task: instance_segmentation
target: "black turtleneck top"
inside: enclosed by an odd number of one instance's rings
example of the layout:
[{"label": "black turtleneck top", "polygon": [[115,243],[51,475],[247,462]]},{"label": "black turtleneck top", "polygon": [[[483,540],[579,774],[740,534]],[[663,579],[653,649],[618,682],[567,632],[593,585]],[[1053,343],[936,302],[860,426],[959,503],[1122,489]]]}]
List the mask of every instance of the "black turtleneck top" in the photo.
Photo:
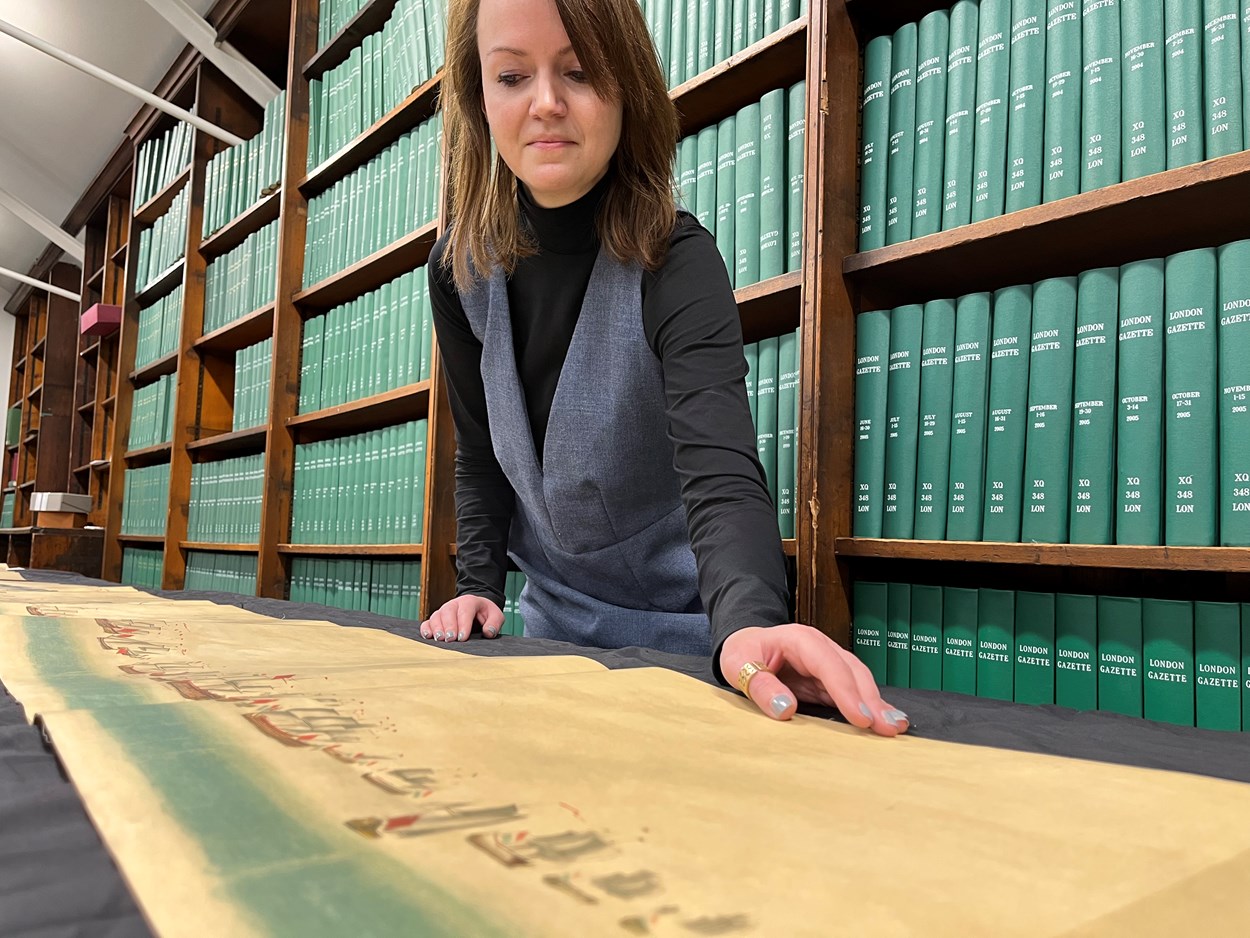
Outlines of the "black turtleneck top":
[{"label": "black turtleneck top", "polygon": [[[642,316],[646,341],[661,363],[674,459],[699,574],[699,591],[711,621],[714,650],[738,628],[789,622],[786,577],[776,516],[759,459],[745,391],[741,325],[727,273],[712,236],[691,215],[680,212],[662,268],[642,274]],[[457,593],[481,595],[502,606],[507,542],[514,505],[514,493],[493,454],[481,373],[481,347],[466,318],[448,268],[440,264],[446,246],[444,237],[434,247],[428,266],[434,322],[456,430]],[[600,245],[595,225],[596,210],[607,187],[607,178],[579,201],[554,209],[541,208],[520,186],[519,208],[540,251],[520,261],[507,286],[518,368],[537,453],[541,456],[553,398]]]}]

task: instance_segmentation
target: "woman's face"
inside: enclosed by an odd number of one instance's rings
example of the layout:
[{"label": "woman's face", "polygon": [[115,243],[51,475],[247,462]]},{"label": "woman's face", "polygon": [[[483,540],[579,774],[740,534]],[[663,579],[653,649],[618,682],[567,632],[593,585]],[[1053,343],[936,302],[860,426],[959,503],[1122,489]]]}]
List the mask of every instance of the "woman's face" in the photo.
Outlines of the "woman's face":
[{"label": "woman's face", "polygon": [[500,156],[541,206],[551,208],[569,204],[587,193],[604,176],[621,137],[622,108],[618,99],[603,101],[587,81],[552,0],[481,0],[477,25],[477,43],[482,66],[483,103],[490,130]]}]

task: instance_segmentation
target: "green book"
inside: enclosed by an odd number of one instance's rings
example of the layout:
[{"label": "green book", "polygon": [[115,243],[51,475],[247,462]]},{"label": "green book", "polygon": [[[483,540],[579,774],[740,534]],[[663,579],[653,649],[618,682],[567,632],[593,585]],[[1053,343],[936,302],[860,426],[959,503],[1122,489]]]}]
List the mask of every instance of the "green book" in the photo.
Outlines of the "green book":
[{"label": "green book", "polygon": [[1116,347],[1119,301],[1119,268],[1111,267],[1086,271],[1079,275],[1071,440],[1072,460],[1071,496],[1069,510],[1069,541],[1080,544],[1112,544],[1115,515],[1113,454],[1115,434]]},{"label": "green book", "polygon": [[698,168],[697,161],[697,139],[693,136],[689,136],[680,141],[678,149],[678,155],[680,199],[682,207],[692,214],[697,212],[696,189]]},{"label": "green book", "polygon": [[908,22],[894,33],[891,43],[891,74],[888,104],[889,112],[889,131],[887,169],[886,216],[886,244],[897,244],[911,239],[913,180],[915,150],[916,110],[917,24]]},{"label": "green book", "polygon": [[1167,315],[1164,376],[1167,401],[1164,440],[1165,543],[1169,545],[1206,546],[1216,545],[1218,457],[1216,382],[1217,342],[1217,262],[1215,249],[1199,249],[1168,256],[1165,269],[1165,308]]},{"label": "green book", "polygon": [[[911,633],[910,686],[919,689],[941,690],[943,685],[943,587],[914,584],[911,588]],[[1248,687],[1250,685],[1250,660],[1246,667]]]},{"label": "green book", "polygon": [[1242,82],[1243,126],[1243,138],[1250,138],[1250,0],[1241,0],[1241,27]]},{"label": "green book", "polygon": [[1117,544],[1159,545],[1162,541],[1162,494],[1164,327],[1164,261],[1157,259],[1130,263],[1120,267],[1119,322],[1117,345],[1116,492],[1117,503],[1115,532]]},{"label": "green book", "polygon": [[1082,27],[1080,11],[1073,0],[1050,0],[1047,15],[1046,48],[1046,100],[1043,142],[1045,177],[1043,181],[1043,202],[1051,202],[1080,193],[1082,112],[1081,105]]},{"label": "green book", "polygon": [[718,128],[714,124],[699,131],[696,140],[697,170],[695,192],[695,215],[701,225],[710,232],[715,232],[716,205],[717,157],[717,140]]},{"label": "green book", "polygon": [[1008,180],[1004,211],[1011,212],[1040,204],[1042,200],[1043,154],[1046,96],[1046,0],[1012,0],[1009,98],[1010,108],[1007,142],[1007,160]]},{"label": "green book", "polygon": [[875,681],[879,684],[886,683],[886,632],[888,613],[887,584],[878,582],[857,581],[854,585],[854,629],[852,651],[872,672]]},{"label": "green book", "polygon": [[1073,393],[1074,344],[1077,298],[1076,277],[1043,280],[1034,287],[1030,366],[1021,539],[1026,542],[1065,543],[1068,537],[1069,463]]},{"label": "green book", "polygon": [[885,451],[885,490],[883,536],[889,538],[912,538],[914,525],[916,463],[918,436],[918,411],[921,379],[920,364],[924,307],[914,304],[894,309],[890,315],[890,343]]},{"label": "green book", "polygon": [[1083,49],[1082,137],[1083,155],[1081,175],[1081,191],[1089,191],[1120,182],[1121,160],[1121,84],[1120,61],[1121,52],[1119,0],[1084,0],[1082,17]]},{"label": "green book", "polygon": [[980,589],[978,601],[977,651],[976,691],[978,696],[1008,701],[1013,699],[1013,652],[1015,644],[1015,592],[992,589]]},{"label": "green book", "polygon": [[787,271],[798,271],[802,269],[805,177],[805,130],[806,84],[804,80],[792,86],[787,90],[787,136],[786,169],[788,183],[786,209]]},{"label": "green book", "polygon": [[1097,600],[1095,596],[1058,593],[1055,602],[1055,704],[1080,710],[1096,710],[1098,688],[1096,667],[1097,645]]},{"label": "green book", "polygon": [[882,537],[884,512],[885,440],[887,411],[890,311],[881,310],[861,313],[856,320],[855,418],[856,431],[854,457],[855,505],[852,534],[857,537]]},{"label": "green book", "polygon": [[776,89],[764,95],[760,102],[760,154],[758,275],[757,279],[762,280],[781,275],[786,272],[788,250],[786,223],[786,212],[788,180],[786,176],[786,90]]},{"label": "green book", "polygon": [[712,56],[713,44],[713,36],[716,25],[713,0],[699,0],[698,9],[697,56],[694,70],[697,75],[712,67],[715,62]]},{"label": "green book", "polygon": [[1054,593],[1021,591],[1016,594],[1015,665],[1015,701],[1020,703],[1049,705],[1055,703],[1055,670],[1054,666],[1056,623],[1056,598]]},{"label": "green book", "polygon": [[744,357],[747,368],[745,380],[747,398],[751,416],[752,426],[756,425],[758,418],[758,411],[756,397],[756,387],[758,375],[758,343],[744,344]]},{"label": "green book", "polygon": [[986,435],[986,479],[982,539],[989,541],[1015,542],[1020,540],[1023,496],[1023,479],[1028,409],[1030,344],[1033,288],[1030,284],[1000,289],[995,293],[989,375],[988,428]]},{"label": "green book", "polygon": [[949,52],[950,18],[947,10],[934,10],[919,22],[917,46],[915,152],[913,169],[912,218],[911,237],[921,237],[941,230],[941,196],[942,192],[947,84],[947,60]]},{"label": "green book", "polygon": [[1122,96],[1121,123],[1122,154],[1121,177],[1128,180],[1163,171],[1167,168],[1167,144],[1165,103],[1164,11],[1158,0],[1121,0],[1122,58],[1121,70]]},{"label": "green book", "polygon": [[777,501],[777,429],[778,407],[777,399],[779,362],[778,358],[779,344],[777,336],[759,341],[758,371],[756,380],[757,434],[757,451],[767,479],[770,496],[775,507]]},{"label": "green book", "polygon": [[736,120],[733,115],[720,122],[717,128],[717,155],[715,236],[717,247],[725,263],[730,284],[733,284],[735,272],[736,214]]},{"label": "green book", "polygon": [[950,34],[948,50],[944,161],[943,168],[943,201],[942,228],[946,230],[967,224],[972,216],[972,198],[977,79],[978,9],[976,0],[959,0],[950,9]]},{"label": "green book", "polygon": [[1191,602],[1147,598],[1142,600],[1143,656],[1145,663],[1145,676],[1143,686],[1143,713],[1146,718],[1186,726],[1195,726],[1194,649],[1194,608]]},{"label": "green book", "polygon": [[1240,603],[1242,624],[1241,631],[1241,644],[1240,673],[1242,688],[1242,721],[1243,729],[1250,728],[1250,604]]},{"label": "green book", "polygon": [[701,2],[686,2],[684,6],[686,19],[684,30],[684,61],[683,70],[686,81],[698,75],[699,56],[698,51],[700,35],[699,13]]},{"label": "green book", "polygon": [[978,593],[976,589],[943,587],[942,644],[942,690],[970,695],[976,694],[977,660]]},{"label": "green book", "polygon": [[861,150],[860,157],[861,209],[859,243],[860,251],[872,250],[886,245],[887,175],[890,125],[889,102],[890,72],[892,61],[891,37],[883,36],[869,41],[864,52],[864,85],[861,106]]},{"label": "green book", "polygon": [[712,65],[723,61],[734,52],[731,45],[732,35],[732,17],[733,5],[730,0],[714,0],[713,14],[714,26],[712,40]]},{"label": "green book", "polygon": [[1202,161],[1205,147],[1202,125],[1203,103],[1203,62],[1202,0],[1164,0],[1165,36],[1165,103],[1167,126],[1167,168],[1174,168]]},{"label": "green book", "polygon": [[777,489],[776,504],[781,538],[795,538],[798,406],[799,360],[799,335],[795,330],[778,336],[777,431]]},{"label": "green book", "polygon": [[1203,79],[1205,110],[1205,158],[1210,159],[1242,151],[1243,147],[1242,76],[1238,0],[1204,0],[1203,9],[1204,39],[1203,62]]},{"label": "green book", "polygon": [[1219,434],[1220,544],[1226,546],[1250,546],[1250,239],[1223,245],[1218,251],[1219,308],[1218,349],[1218,386],[1220,391]]},{"label": "green book", "polygon": [[949,470],[956,308],[954,300],[934,300],[924,305],[920,365],[919,426],[916,465],[914,538],[940,540],[945,538],[949,497]]},{"label": "green book", "polygon": [[679,2],[672,2],[669,11],[668,55],[666,60],[668,64],[668,86],[674,88],[683,83],[688,77],[685,72],[685,38],[686,8],[684,4]]},{"label": "green book", "polygon": [[962,296],[957,301],[950,457],[950,495],[946,536],[948,540],[980,541],[982,534],[982,514],[988,393],[991,297],[987,292]]},{"label": "green book", "polygon": [[1137,598],[1098,596],[1098,706],[1100,710],[1106,710],[1132,716],[1142,716],[1142,600]]},{"label": "green book", "polygon": [[1005,203],[1006,179],[1005,155],[1008,135],[1010,80],[1010,48],[1012,0],[981,0],[979,11],[975,118],[976,126],[973,161],[973,200],[971,218],[973,222],[1002,215]]},{"label": "green book", "polygon": [[911,680],[911,655],[912,651],[911,628],[911,585],[903,583],[888,583],[887,588],[887,623],[886,678],[883,683],[895,687],[909,687]]},{"label": "green book", "polygon": [[1233,603],[1198,602],[1194,603],[1194,624],[1195,704],[1196,726],[1207,729],[1235,731],[1242,729],[1241,692],[1238,670],[1241,645],[1240,605]]}]

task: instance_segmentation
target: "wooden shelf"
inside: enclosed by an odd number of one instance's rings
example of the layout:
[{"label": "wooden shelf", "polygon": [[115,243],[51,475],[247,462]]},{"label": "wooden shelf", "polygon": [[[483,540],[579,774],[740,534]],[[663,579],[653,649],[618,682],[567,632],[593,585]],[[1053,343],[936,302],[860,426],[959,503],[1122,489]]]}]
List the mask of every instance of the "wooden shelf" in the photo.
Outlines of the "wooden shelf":
[{"label": "wooden shelf", "polygon": [[32,532],[32,528],[28,526],[29,527],[9,528],[0,529],[0,535],[11,536],[21,536],[30,535]]},{"label": "wooden shelf", "polygon": [[41,383],[32,388],[25,398],[29,401],[36,397],[41,395],[43,388],[43,384]]},{"label": "wooden shelf", "polygon": [[28,489],[33,489],[35,485],[35,480],[30,480],[19,484],[16,488],[19,490]]},{"label": "wooden shelf", "polygon": [[938,10],[948,10],[952,4],[947,0],[892,0],[885,2],[878,0],[845,0],[845,7],[855,25],[858,38],[861,46],[877,36],[891,34],[905,24],[916,23],[929,13]]},{"label": "wooden shelf", "polygon": [[856,538],[837,538],[834,551],[841,557],[1022,565],[1029,566],[1079,566],[1085,568],[1148,570],[1164,571],[1242,573],[1250,572],[1250,548],[1224,547],[1188,547],[933,541]]},{"label": "wooden shelf", "polygon": [[304,79],[314,79],[347,60],[352,49],[360,44],[364,37],[382,29],[396,5],[396,0],[366,0],[365,5],[337,34],[329,39],[302,67]]},{"label": "wooden shelf", "polygon": [[800,322],[802,273],[791,272],[736,290],[734,294],[740,312],[744,342],[749,343],[797,329]]},{"label": "wooden shelf", "polygon": [[281,189],[262,198],[218,231],[200,243],[200,254],[208,261],[220,256],[239,246],[250,236],[279,218],[281,203]]},{"label": "wooden shelf", "polygon": [[115,406],[116,397],[115,395],[111,395],[102,402],[101,407],[105,409],[111,409]]},{"label": "wooden shelf", "polygon": [[268,425],[262,425],[257,427],[222,433],[187,443],[187,450],[199,457],[196,461],[207,461],[242,454],[263,452],[267,441]]},{"label": "wooden shelf", "polygon": [[37,355],[41,357],[43,352],[46,347],[46,337],[41,337],[31,349],[29,355],[32,357]]},{"label": "wooden shelf", "polygon": [[37,427],[31,428],[23,440],[23,444],[28,446],[36,442],[38,438],[38,429]]},{"label": "wooden shelf", "polygon": [[786,88],[804,79],[806,74],[807,29],[808,19],[805,15],[673,89],[670,93],[680,117],[682,137],[687,136],[734,114],[743,107],[759,101],[763,93],[776,88]]},{"label": "wooden shelf", "polygon": [[77,409],[78,414],[85,416],[93,411],[95,406],[95,401],[93,400],[80,405]]},{"label": "wooden shelf", "polygon": [[17,443],[6,445],[6,452],[11,453],[17,452],[19,448],[19,444]]},{"label": "wooden shelf", "polygon": [[793,538],[782,538],[782,546],[783,554],[788,557],[797,557],[797,540]]},{"label": "wooden shelf", "polygon": [[286,423],[305,441],[321,436],[328,437],[348,432],[363,432],[403,421],[422,418],[427,415],[430,384],[427,380],[370,397],[290,418]]},{"label": "wooden shelf", "polygon": [[185,257],[176,261],[168,268],[154,281],[135,296],[136,302],[141,306],[149,306],[169,293],[182,282],[185,261]]},{"label": "wooden shelf", "polygon": [[88,464],[91,469],[97,471],[105,471],[109,469],[111,464],[110,459],[96,459],[98,460],[93,460]]},{"label": "wooden shelf", "polygon": [[111,262],[120,266],[124,266],[126,253],[128,247],[128,243],[122,243],[119,248],[116,249],[110,257]]},{"label": "wooden shelf", "polygon": [[86,289],[98,292],[101,291],[105,267],[101,266],[85,283]]},{"label": "wooden shelf", "polygon": [[175,350],[133,371],[129,376],[130,380],[135,384],[148,383],[166,375],[176,373],[178,363],[178,352]]},{"label": "wooden shelf", "polygon": [[165,535],[148,535],[128,534],[122,533],[117,535],[117,540],[122,543],[154,545],[164,545],[165,539]]},{"label": "wooden shelf", "polygon": [[180,543],[180,547],[185,550],[190,550],[214,552],[247,553],[258,553],[259,549],[257,544],[228,544],[212,542],[197,542],[185,541]]},{"label": "wooden shelf", "polygon": [[134,212],[134,219],[136,223],[132,228],[145,227],[151,225],[168,211],[173,201],[190,178],[192,166],[188,165],[167,185],[159,192]]},{"label": "wooden shelf", "polygon": [[419,557],[423,555],[422,545],[375,545],[371,544],[361,545],[306,545],[278,544],[279,554],[313,556],[404,556]]},{"label": "wooden shelf", "polygon": [[273,335],[273,317],[275,305],[270,303],[214,331],[195,340],[192,345],[197,351],[218,354],[230,354],[268,338]]},{"label": "wooden shelf", "polygon": [[433,115],[442,75],[441,68],[435,76],[411,92],[396,108],[315,168],[297,184],[305,198],[318,194],[366,163],[402,136]]},{"label": "wooden shelf", "polygon": [[1250,153],[1246,151],[1130,181],[899,244],[848,256],[842,270],[859,292],[859,309],[880,309],[1075,274],[1094,267],[1108,266],[1231,242],[1248,236],[1247,207],[1250,203]]},{"label": "wooden shelf", "polygon": [[304,314],[320,312],[334,307],[372,290],[425,263],[436,240],[438,225],[433,221],[347,268],[296,294],[293,300]]},{"label": "wooden shelf", "polygon": [[14,364],[14,371],[23,371],[27,360],[25,355]]},{"label": "wooden shelf", "polygon": [[89,463],[84,465],[77,467],[73,469],[73,473],[76,475],[84,473],[89,473],[93,466]]},{"label": "wooden shelf", "polygon": [[100,348],[101,341],[98,337],[93,342],[81,350],[80,350],[79,354],[81,358],[86,359],[99,354],[98,353]]},{"label": "wooden shelf", "polygon": [[125,452],[124,457],[127,466],[132,468],[137,467],[154,465],[170,461],[172,449],[171,443],[165,442],[141,449]]}]

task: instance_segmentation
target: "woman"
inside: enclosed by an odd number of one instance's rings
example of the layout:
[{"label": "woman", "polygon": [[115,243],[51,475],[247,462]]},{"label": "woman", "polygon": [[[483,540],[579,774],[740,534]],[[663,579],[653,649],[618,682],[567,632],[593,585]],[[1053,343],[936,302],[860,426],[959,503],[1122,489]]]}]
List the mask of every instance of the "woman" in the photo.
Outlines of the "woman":
[{"label": "woman", "polygon": [[428,265],[437,336],[457,431],[458,594],[420,626],[427,639],[464,642],[477,624],[486,638],[498,635],[508,555],[528,577],[521,603],[527,634],[602,647],[637,645],[690,654],[712,654],[715,668],[776,720],[790,718],[799,699],[837,706],[852,724],[890,736],[907,730],[906,715],[883,702],[867,667],[819,631],[788,620],[787,588],[776,518],[758,458],[746,395],[740,322],[725,268],[710,234],[673,205],[671,167],[678,125],[637,0],[451,0],[442,99],[449,150],[452,227],[438,242]]}]

